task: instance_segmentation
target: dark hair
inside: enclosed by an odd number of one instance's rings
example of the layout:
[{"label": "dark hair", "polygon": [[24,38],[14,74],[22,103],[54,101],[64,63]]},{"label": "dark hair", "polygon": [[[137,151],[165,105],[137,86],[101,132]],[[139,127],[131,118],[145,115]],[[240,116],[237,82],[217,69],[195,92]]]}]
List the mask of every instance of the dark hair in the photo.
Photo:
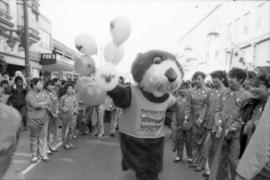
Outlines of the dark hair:
[{"label": "dark hair", "polygon": [[268,75],[260,75],[260,76],[256,78],[255,83],[259,83],[258,82],[263,84],[268,88],[270,88],[270,74],[266,74]]},{"label": "dark hair", "polygon": [[192,80],[196,79],[199,75],[200,76],[204,79],[206,78],[206,74],[200,71],[197,71],[193,74],[192,79]]},{"label": "dark hair", "polygon": [[37,83],[41,81],[41,79],[37,78],[33,78],[30,83],[30,87],[33,88],[33,86],[37,84]]},{"label": "dark hair", "polygon": [[65,88],[66,92],[69,86],[70,87],[74,88],[74,85],[72,83],[68,83],[66,85],[65,83]]},{"label": "dark hair", "polygon": [[179,89],[188,89],[189,87],[189,85],[187,81],[183,81]]},{"label": "dark hair", "polygon": [[49,84],[50,85],[53,85],[54,87],[54,82],[51,80],[47,80],[45,83],[44,88],[47,89],[48,89]]},{"label": "dark hair", "polygon": [[240,81],[241,85],[245,80],[247,78],[247,74],[243,69],[239,68],[233,68],[228,72],[228,76],[232,78],[236,78],[239,82],[241,79],[241,83]]},{"label": "dark hair", "polygon": [[188,80],[184,82],[187,84],[187,88],[190,89],[188,88],[192,88],[192,81]]},{"label": "dark hair", "polygon": [[252,79],[257,78],[257,76],[256,72],[252,71],[247,71],[247,79]]},{"label": "dark hair", "polygon": [[16,83],[19,81],[23,81],[22,77],[18,76],[16,76],[14,80],[15,84]]},{"label": "dark hair", "polygon": [[62,79],[61,85],[65,85],[67,81],[63,80]]},{"label": "dark hair", "polygon": [[8,84],[9,86],[9,82],[6,80],[2,80],[1,82],[1,86],[2,88],[3,84]]},{"label": "dark hair", "polygon": [[58,81],[58,78],[53,78],[52,81],[54,84]]},{"label": "dark hair", "polygon": [[226,71],[224,71],[218,70],[213,72],[209,75],[213,78],[219,78],[217,79],[222,80],[223,83],[227,88],[228,84],[228,83]]}]

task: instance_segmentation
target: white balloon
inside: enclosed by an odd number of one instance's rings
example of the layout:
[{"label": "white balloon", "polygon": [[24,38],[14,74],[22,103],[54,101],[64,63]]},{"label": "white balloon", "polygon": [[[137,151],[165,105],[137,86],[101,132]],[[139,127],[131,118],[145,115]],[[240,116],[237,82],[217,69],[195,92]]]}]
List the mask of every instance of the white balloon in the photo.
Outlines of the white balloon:
[{"label": "white balloon", "polygon": [[94,73],[95,69],[95,63],[93,59],[89,56],[88,55],[84,55],[82,56],[76,61],[75,62],[75,68],[76,72],[84,76],[89,76]]},{"label": "white balloon", "polygon": [[84,33],[80,34],[75,38],[75,46],[77,49],[79,51],[84,54],[90,55],[94,55],[97,54],[97,44],[95,40],[91,35]]},{"label": "white balloon", "polygon": [[119,80],[119,76],[117,70],[113,64],[111,63],[105,63],[104,65],[100,66],[97,70],[95,74],[95,80],[96,86],[103,90],[108,91],[112,90],[113,89],[117,86]]},{"label": "white balloon", "polygon": [[123,46],[116,47],[118,46],[113,42],[115,41],[111,41],[107,43],[104,48],[103,55],[104,53],[104,58],[106,61],[107,62],[111,63],[115,65],[117,65],[122,59],[124,55],[124,50]]},{"label": "white balloon", "polygon": [[92,85],[96,84],[94,82],[90,77],[83,76],[81,77],[77,80],[76,85],[75,87],[79,95],[81,95],[85,90],[88,85]]},{"label": "white balloon", "polygon": [[114,19],[113,19],[110,24],[110,31],[113,39],[118,46],[120,45],[128,39],[131,33],[131,24],[129,20],[127,18],[123,17],[118,17]]},{"label": "white balloon", "polygon": [[93,84],[88,84],[85,89],[80,96],[83,101],[88,105],[94,106],[98,105],[106,103],[105,102],[106,96],[107,96],[105,91],[97,87],[97,86]]}]

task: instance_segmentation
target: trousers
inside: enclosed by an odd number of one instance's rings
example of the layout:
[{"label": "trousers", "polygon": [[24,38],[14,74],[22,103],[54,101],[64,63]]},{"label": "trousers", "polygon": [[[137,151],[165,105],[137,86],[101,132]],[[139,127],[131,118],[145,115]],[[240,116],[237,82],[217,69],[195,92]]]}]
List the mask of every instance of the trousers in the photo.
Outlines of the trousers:
[{"label": "trousers", "polygon": [[29,123],[30,131],[30,145],[32,157],[36,157],[40,156],[43,157],[47,157],[47,152],[48,148],[47,143],[48,125],[48,120],[46,117],[46,120],[36,119],[31,119]]}]

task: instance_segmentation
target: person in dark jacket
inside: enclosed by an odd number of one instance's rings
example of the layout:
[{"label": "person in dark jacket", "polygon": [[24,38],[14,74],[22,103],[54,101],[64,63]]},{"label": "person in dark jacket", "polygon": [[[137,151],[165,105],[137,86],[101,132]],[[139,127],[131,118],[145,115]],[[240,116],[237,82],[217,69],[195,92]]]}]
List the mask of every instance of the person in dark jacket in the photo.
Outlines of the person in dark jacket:
[{"label": "person in dark jacket", "polygon": [[11,105],[21,113],[23,122],[23,126],[26,131],[27,129],[27,116],[26,103],[25,99],[27,92],[25,88],[23,86],[23,79],[19,76],[17,76],[14,81],[15,81],[16,87],[16,89],[13,89],[12,94],[9,99],[7,103],[9,105]]},{"label": "person in dark jacket", "polygon": [[267,75],[262,75],[257,78],[254,82],[250,89],[250,93],[251,92],[253,96],[247,100],[243,106],[241,108],[241,116],[242,120],[245,124],[242,129],[241,131],[240,148],[240,158],[244,152],[247,145],[250,140],[261,117],[268,96],[268,92],[270,88],[270,83],[268,79]]}]

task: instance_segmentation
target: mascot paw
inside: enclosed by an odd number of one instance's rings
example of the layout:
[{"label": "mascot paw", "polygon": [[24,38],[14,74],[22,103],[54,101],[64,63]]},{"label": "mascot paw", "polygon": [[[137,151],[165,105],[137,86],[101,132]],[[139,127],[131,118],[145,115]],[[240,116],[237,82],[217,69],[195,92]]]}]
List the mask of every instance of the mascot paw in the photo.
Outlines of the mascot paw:
[{"label": "mascot paw", "polygon": [[107,91],[109,91],[113,89],[118,85],[119,77],[117,70],[113,64],[111,63],[106,63],[98,68],[97,71],[95,75],[95,81],[97,86],[101,89]]}]

